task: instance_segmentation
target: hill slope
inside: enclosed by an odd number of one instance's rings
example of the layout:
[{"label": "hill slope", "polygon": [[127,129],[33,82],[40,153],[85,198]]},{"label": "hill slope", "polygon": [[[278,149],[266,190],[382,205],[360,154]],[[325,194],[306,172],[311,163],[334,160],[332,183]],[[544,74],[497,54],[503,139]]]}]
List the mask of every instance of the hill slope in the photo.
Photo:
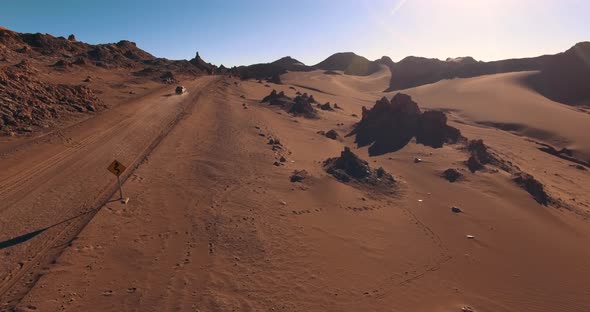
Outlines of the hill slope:
[{"label": "hill slope", "polygon": [[337,53],[329,57],[323,61],[313,66],[314,69],[318,69],[334,71],[344,71],[344,73],[348,75],[367,76],[379,70],[379,65],[375,62],[369,60],[361,56],[359,56],[351,52],[346,52],[344,53]]},{"label": "hill slope", "polygon": [[0,135],[12,136],[26,134],[36,130],[48,129],[59,124],[76,120],[107,108],[138,93],[143,93],[157,85],[144,86],[148,83],[161,82],[171,83],[177,81],[179,75],[194,76],[213,72],[216,67],[203,61],[198,55],[192,60],[171,60],[156,57],[138,47],[135,43],[125,40],[114,43],[94,45],[77,41],[73,34],[67,38],[38,33],[19,33],[0,27]]},{"label": "hill slope", "polygon": [[410,56],[390,65],[392,76],[388,91],[392,91],[415,87],[436,82],[445,79],[474,77],[492,74],[525,71],[540,71],[536,75],[528,77],[525,83],[541,94],[552,100],[571,105],[590,104],[590,42],[581,42],[565,52],[554,55],[546,55],[537,57],[505,60],[489,62],[476,61],[470,57],[442,60]]}]

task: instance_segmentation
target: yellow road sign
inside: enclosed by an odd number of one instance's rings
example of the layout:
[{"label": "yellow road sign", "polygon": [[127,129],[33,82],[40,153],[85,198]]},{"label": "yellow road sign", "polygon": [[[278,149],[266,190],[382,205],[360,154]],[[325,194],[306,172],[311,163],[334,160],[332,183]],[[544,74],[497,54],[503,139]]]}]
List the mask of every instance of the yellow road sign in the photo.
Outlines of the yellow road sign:
[{"label": "yellow road sign", "polygon": [[126,170],[126,166],[125,166],[116,160],[115,159],[107,169],[112,173],[118,177]]}]

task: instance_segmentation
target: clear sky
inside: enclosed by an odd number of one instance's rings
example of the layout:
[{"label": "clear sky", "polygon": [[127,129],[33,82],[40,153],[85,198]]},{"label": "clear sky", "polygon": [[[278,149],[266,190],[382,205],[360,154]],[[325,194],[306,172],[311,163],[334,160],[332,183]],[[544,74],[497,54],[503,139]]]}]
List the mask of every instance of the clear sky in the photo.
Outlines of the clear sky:
[{"label": "clear sky", "polygon": [[374,60],[386,54],[396,61],[408,55],[442,58],[468,56],[484,61],[562,52],[578,42],[590,40],[590,0],[331,0],[246,0],[240,1],[220,0],[212,1],[178,0],[157,1],[105,0],[92,1],[78,0],[0,0],[0,25],[19,32],[40,32],[60,36],[75,34],[78,40],[93,43],[115,42],[124,39],[136,42],[139,47],[157,56],[172,59],[191,59],[197,50],[206,61],[228,66],[267,62],[289,55],[309,65],[317,63],[333,53],[351,51]]}]

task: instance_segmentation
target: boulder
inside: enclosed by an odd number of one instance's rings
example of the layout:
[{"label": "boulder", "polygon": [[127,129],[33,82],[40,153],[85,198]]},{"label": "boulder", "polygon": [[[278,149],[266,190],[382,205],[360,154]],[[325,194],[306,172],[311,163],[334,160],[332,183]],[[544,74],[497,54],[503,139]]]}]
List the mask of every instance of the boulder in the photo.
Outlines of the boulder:
[{"label": "boulder", "polygon": [[331,106],[329,102],[328,102],[324,104],[320,104],[318,105],[321,110],[328,111],[334,111],[334,110]]},{"label": "boulder", "polygon": [[305,170],[295,170],[291,176],[290,179],[290,181],[294,183],[299,182],[303,182],[309,175],[307,171]]},{"label": "boulder", "polygon": [[458,170],[451,168],[449,168],[443,172],[443,177],[447,180],[452,183],[457,181],[463,177],[462,172],[461,174]]},{"label": "boulder", "polygon": [[328,139],[329,138],[333,140],[336,140],[340,138],[339,134],[333,129],[325,133],[325,135]]}]

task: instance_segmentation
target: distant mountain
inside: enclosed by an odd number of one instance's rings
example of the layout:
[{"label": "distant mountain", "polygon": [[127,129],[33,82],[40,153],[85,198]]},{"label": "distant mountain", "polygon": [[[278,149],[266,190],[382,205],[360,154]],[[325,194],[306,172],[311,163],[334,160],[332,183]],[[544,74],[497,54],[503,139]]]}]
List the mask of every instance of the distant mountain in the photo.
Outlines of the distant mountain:
[{"label": "distant mountain", "polygon": [[474,77],[483,75],[523,71],[539,71],[539,73],[530,77],[525,81],[529,86],[548,98],[569,105],[590,104],[590,42],[581,42],[565,52],[554,55],[547,55],[529,58],[512,59],[489,62],[477,61],[471,57],[449,58],[445,61],[412,56],[404,58],[400,62],[389,64],[392,74],[388,91],[392,91],[410,88],[432,83],[445,79]]},{"label": "distant mountain", "polygon": [[290,71],[306,71],[310,68],[303,63],[289,56],[287,56],[282,58],[271,63],[273,65],[278,66]]},{"label": "distant mountain", "polygon": [[242,79],[269,79],[272,77],[276,77],[285,73],[288,71],[310,71],[314,69],[308,66],[307,66],[301,62],[289,56],[287,56],[280,59],[270,63],[263,63],[255,64],[247,66],[241,66],[237,68],[239,74]]},{"label": "distant mountain", "polygon": [[242,79],[265,79],[286,73],[288,71],[310,71],[315,70],[338,71],[342,71],[346,74],[351,75],[364,76],[369,75],[375,72],[380,68],[379,64],[389,64],[386,60],[392,61],[388,57],[374,62],[350,52],[337,53],[329,57],[323,61],[313,66],[308,66],[301,62],[289,56],[280,59],[270,63],[264,63],[238,67],[238,70]]},{"label": "distant mountain", "polygon": [[577,105],[581,104],[590,105],[590,42],[581,42],[564,52],[549,57],[542,62],[539,73],[530,77],[528,80],[529,85],[546,97],[555,101],[572,105]]},{"label": "distant mountain", "polygon": [[410,56],[403,59],[401,61],[390,66],[392,74],[389,91],[399,90],[436,82],[444,79],[473,77],[482,75],[518,71],[534,70],[538,69],[545,56],[533,58],[518,59],[490,62],[479,62],[471,57],[448,58],[444,61],[437,59]]},{"label": "distant mountain", "polygon": [[380,67],[378,63],[369,60],[352,52],[345,52],[343,53],[337,53],[329,57],[325,60],[313,66],[314,69],[318,69],[330,71],[343,71],[344,73],[349,75],[366,76],[378,71]]},{"label": "distant mountain", "polygon": [[375,73],[383,65],[389,68],[392,74],[389,87],[386,91],[392,91],[405,89],[433,83],[446,79],[475,77],[483,75],[524,71],[539,71],[539,73],[529,77],[524,83],[549,99],[569,105],[590,104],[590,42],[581,42],[565,52],[554,55],[545,55],[536,57],[504,60],[488,62],[478,61],[469,56],[450,58],[444,60],[412,56],[407,57],[396,63],[386,56],[374,61],[369,60],[352,52],[336,53],[316,65],[308,66],[291,57],[285,57],[273,62],[239,67],[238,71],[243,79],[271,79],[275,81],[280,81],[280,76],[288,71],[300,71],[323,70],[331,74],[341,71],[348,75],[366,76]]}]

